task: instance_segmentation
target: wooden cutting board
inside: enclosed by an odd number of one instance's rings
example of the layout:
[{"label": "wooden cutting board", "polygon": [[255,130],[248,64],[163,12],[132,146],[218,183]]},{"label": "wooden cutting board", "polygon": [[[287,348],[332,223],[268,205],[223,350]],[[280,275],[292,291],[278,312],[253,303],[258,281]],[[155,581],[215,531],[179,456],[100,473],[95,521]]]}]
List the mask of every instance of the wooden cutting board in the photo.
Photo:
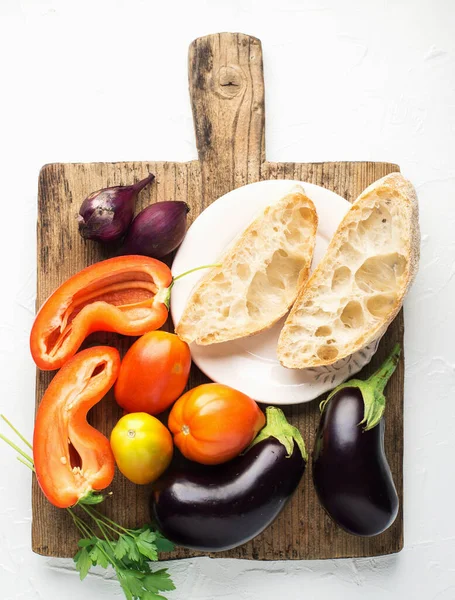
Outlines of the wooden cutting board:
[{"label": "wooden cutting board", "polygon": [[[199,160],[186,163],[142,162],[74,164],[50,164],[43,167],[39,178],[37,307],[62,282],[84,267],[109,256],[109,252],[95,243],[84,242],[78,234],[76,217],[81,202],[90,192],[108,186],[132,183],[152,171],[157,181],[141,193],[137,211],[153,202],[165,200],[183,200],[191,206],[190,222],[212,202],[227,192],[245,184],[267,179],[290,179],[307,181],[330,189],[352,202],[363,189],[377,179],[399,169],[395,164],[363,162],[311,163],[270,163],[265,160],[265,123],[263,61],[260,41],[254,37],[235,33],[220,33],[197,39],[191,45],[189,51],[189,84]],[[335,526],[319,505],[312,485],[310,464],[302,482],[292,500],[271,527],[247,545],[213,556],[252,559],[311,559],[372,556],[397,552],[403,547],[403,521],[402,508],[392,527],[380,536],[368,539],[351,536]],[[70,557],[76,552],[77,534],[67,513],[49,505],[34,480],[32,501],[33,507],[32,546],[34,551],[47,556]],[[388,399],[386,411],[386,449],[402,507],[403,399],[404,367],[403,357],[386,391]],[[149,489],[131,484],[118,473],[112,486],[113,496],[102,505],[108,516],[127,526],[140,526],[149,520],[148,505]],[[298,406],[289,407],[285,412],[300,430],[311,454],[319,417],[318,400]],[[394,343],[403,341],[403,316],[401,312],[384,337],[376,355],[359,377],[366,377],[382,362]],[[91,413],[91,422],[107,436],[121,414],[111,393]],[[124,352],[134,340],[104,333],[92,335],[85,345],[114,344]],[[38,371],[36,393],[37,406],[52,377],[52,373]],[[193,366],[188,387],[193,387],[208,380]],[[201,554],[178,548],[169,558],[193,557]]]}]

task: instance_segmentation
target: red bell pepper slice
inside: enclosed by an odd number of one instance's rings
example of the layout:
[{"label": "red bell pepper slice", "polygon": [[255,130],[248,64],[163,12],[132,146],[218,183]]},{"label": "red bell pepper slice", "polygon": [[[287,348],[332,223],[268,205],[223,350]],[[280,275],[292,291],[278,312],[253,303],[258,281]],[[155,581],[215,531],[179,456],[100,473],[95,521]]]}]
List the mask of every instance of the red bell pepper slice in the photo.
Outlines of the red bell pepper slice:
[{"label": "red bell pepper slice", "polygon": [[117,377],[120,365],[120,356],[116,349],[104,346],[100,346],[83,350],[66,363],[54,377],[44,395],[38,409],[35,425],[33,441],[33,456],[37,479],[47,499],[54,505],[60,508],[68,508],[79,502],[90,501],[94,492],[106,488],[113,480],[115,468],[115,462],[108,438],[87,423],[87,412],[101,400],[114,383]]},{"label": "red bell pepper slice", "polygon": [[108,331],[133,336],[138,336],[161,327],[167,319],[169,291],[172,281],[172,275],[170,269],[160,261],[144,256],[128,255],[105,260],[91,265],[70,278],[57,289],[43,305],[37,315],[31,332],[30,345],[32,356],[38,367],[44,370],[52,370],[60,368],[69,358],[75,354],[86,336],[95,331]]}]

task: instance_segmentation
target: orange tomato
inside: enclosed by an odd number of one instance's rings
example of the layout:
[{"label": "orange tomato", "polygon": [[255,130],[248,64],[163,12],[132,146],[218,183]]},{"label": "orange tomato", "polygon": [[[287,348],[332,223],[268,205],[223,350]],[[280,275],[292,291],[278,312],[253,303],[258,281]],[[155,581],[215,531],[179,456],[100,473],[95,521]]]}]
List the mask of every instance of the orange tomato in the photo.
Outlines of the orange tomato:
[{"label": "orange tomato", "polygon": [[174,436],[174,443],[186,458],[204,464],[220,464],[233,458],[243,451],[250,443],[265,423],[265,417],[254,400],[242,393],[222,384],[211,383],[198,386],[184,394],[174,405],[169,416],[168,426]]},{"label": "orange tomato", "polygon": [[131,413],[121,418],[112,431],[110,439],[111,446],[118,468],[126,478],[136,484],[143,485],[155,481],[167,468],[171,461],[173,453],[173,446],[172,437],[169,431],[158,419],[145,413]]},{"label": "orange tomato", "polygon": [[182,393],[188,380],[191,363],[191,357],[188,345],[173,334],[162,331],[154,331],[144,335],[133,344],[126,354],[121,364],[119,375],[114,390],[115,397],[119,405],[129,412],[144,412],[155,415],[167,409]]}]

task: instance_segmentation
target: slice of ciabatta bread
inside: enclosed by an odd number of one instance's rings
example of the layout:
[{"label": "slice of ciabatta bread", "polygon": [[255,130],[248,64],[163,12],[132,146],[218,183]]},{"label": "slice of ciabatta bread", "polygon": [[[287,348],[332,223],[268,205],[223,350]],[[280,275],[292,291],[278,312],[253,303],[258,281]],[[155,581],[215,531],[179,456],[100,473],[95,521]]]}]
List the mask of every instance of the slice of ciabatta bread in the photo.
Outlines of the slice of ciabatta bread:
[{"label": "slice of ciabatta bread", "polygon": [[296,297],[298,288],[308,279],[313,255],[317,225],[317,214],[313,203],[305,194],[302,186],[295,186],[288,195],[266,208],[231,245],[219,262],[220,266],[212,269],[194,288],[176,330],[177,335],[186,342],[196,342],[202,345],[223,342],[252,335],[268,328],[286,314]]},{"label": "slice of ciabatta bread", "polygon": [[286,321],[280,336],[277,351],[280,362],[287,368],[304,368],[328,365],[359,350],[381,336],[399,311],[418,268],[420,240],[417,197],[413,186],[399,173],[392,173],[375,182],[360,195],[342,221],[330,243],[326,253],[308,281],[300,290],[296,301]]}]

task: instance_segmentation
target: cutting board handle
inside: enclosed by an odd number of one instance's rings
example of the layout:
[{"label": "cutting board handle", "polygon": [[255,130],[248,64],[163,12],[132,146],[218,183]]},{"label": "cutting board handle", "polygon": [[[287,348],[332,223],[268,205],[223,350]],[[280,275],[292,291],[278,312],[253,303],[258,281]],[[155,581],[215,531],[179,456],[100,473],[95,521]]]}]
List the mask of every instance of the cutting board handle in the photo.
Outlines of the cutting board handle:
[{"label": "cutting board handle", "polygon": [[207,206],[220,195],[247,183],[259,181],[261,166],[265,160],[265,125],[263,63],[261,42],[257,38],[240,33],[219,33],[198,38],[191,43],[189,50],[189,86],[202,179],[203,206]]}]

